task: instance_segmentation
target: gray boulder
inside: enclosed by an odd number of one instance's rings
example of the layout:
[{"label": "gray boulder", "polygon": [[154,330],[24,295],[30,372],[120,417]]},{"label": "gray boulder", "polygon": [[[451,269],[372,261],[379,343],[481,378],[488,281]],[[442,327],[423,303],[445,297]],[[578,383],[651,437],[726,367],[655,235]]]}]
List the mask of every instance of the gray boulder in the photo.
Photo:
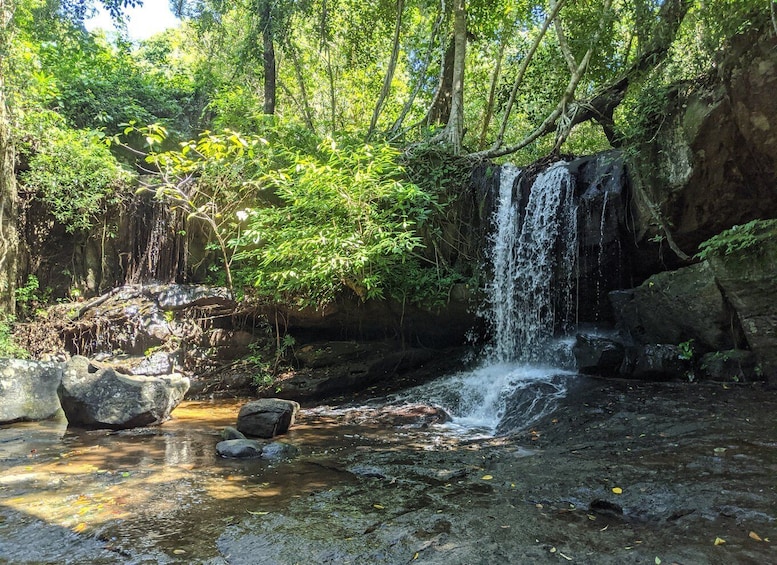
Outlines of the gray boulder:
[{"label": "gray boulder", "polygon": [[637,288],[611,292],[610,298],[619,329],[637,344],[663,343],[677,344],[693,339],[695,344],[703,350],[724,350],[734,347],[734,337],[731,332],[732,320],[709,265],[701,263],[673,271],[660,273],[651,277]]},{"label": "gray boulder", "polygon": [[222,457],[229,458],[254,458],[261,457],[264,445],[259,441],[247,439],[229,439],[217,443],[216,448],[217,453]]},{"label": "gray boulder", "polygon": [[759,371],[769,382],[770,386],[777,387],[777,240],[777,229],[772,228],[760,233],[754,233],[752,247],[734,253],[713,255],[710,259],[711,268],[726,298],[735,311],[747,344],[755,355],[759,366]]},{"label": "gray boulder", "polygon": [[606,376],[614,376],[620,371],[625,355],[625,349],[623,345],[614,340],[602,337],[578,334],[572,350],[576,360],[577,369],[582,373]]},{"label": "gray boulder", "polygon": [[0,359],[0,424],[18,421],[27,421],[47,419],[55,415],[60,408],[60,402],[57,394],[57,390],[62,379],[63,372],[62,363],[32,361],[13,359]]},{"label": "gray boulder", "polygon": [[711,352],[702,356],[699,369],[702,378],[719,381],[748,382],[760,380],[756,355],[751,351],[734,349],[726,351]]},{"label": "gray boulder", "polygon": [[279,399],[260,399],[245,404],[239,412],[237,422],[237,429],[248,436],[271,438],[277,435],[285,433],[294,422],[297,413],[300,407],[298,402]]},{"label": "gray boulder", "polygon": [[76,356],[67,363],[58,392],[62,407],[69,422],[73,425],[93,428],[102,427],[122,429],[159,424],[168,419],[172,410],[180,403],[189,387],[189,379],[177,374],[155,377],[149,376],[120,374],[111,368],[99,368],[91,364],[86,357]]},{"label": "gray boulder", "polygon": [[278,460],[279,459],[288,459],[297,455],[298,449],[293,445],[283,442],[277,441],[265,445],[262,449],[262,457],[266,459]]}]

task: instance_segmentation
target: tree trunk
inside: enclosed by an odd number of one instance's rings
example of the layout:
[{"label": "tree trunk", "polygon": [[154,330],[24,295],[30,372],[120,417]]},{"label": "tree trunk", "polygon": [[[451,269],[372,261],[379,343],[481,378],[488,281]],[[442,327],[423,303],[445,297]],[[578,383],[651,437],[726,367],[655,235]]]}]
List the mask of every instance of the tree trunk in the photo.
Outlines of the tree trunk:
[{"label": "tree trunk", "polygon": [[524,57],[519,68],[512,90],[503,114],[501,125],[492,149],[497,150],[501,147],[511,111],[519,88],[529,64],[537,50],[551,23],[555,18],[566,0],[558,0],[552,7],[551,11],[547,16],[540,31],[537,35],[529,51]]},{"label": "tree trunk", "polygon": [[461,153],[464,129],[464,110],[463,85],[466,56],[467,29],[465,0],[455,0],[453,9],[454,13],[454,53],[450,115],[444,129],[441,133],[441,139],[449,144],[453,153],[457,155]]},{"label": "tree trunk", "polygon": [[315,131],[312,112],[310,104],[304,77],[296,46],[289,39],[287,51],[292,60],[295,72],[295,76],[300,90],[300,96],[301,100],[300,104],[305,122],[307,126],[311,131]]},{"label": "tree trunk", "polygon": [[272,11],[272,4],[270,0],[265,0],[261,8],[260,23],[262,29],[263,47],[264,92],[263,114],[267,115],[274,115],[276,106],[276,83],[277,75],[273,28]]},{"label": "tree trunk", "polygon": [[435,95],[426,117],[425,121],[428,126],[447,123],[450,113],[452,92],[453,88],[453,75],[455,44],[455,37],[452,35],[444,53],[438,86],[435,92]]},{"label": "tree trunk", "polygon": [[380,114],[390,91],[391,84],[396,69],[400,46],[400,36],[404,6],[404,0],[397,0],[396,7],[397,11],[397,15],[393,40],[393,47],[389,63],[384,80],[384,82],[375,107],[373,113],[367,135],[368,140],[374,132]]},{"label": "tree trunk", "polygon": [[691,5],[691,0],[665,0],[656,16],[657,21],[652,36],[645,41],[643,50],[631,66],[619,77],[602,87],[588,99],[580,102],[567,104],[571,99],[579,77],[573,76],[559,104],[543,123],[524,139],[514,145],[502,147],[500,142],[490,149],[469,155],[473,159],[496,158],[516,152],[541,137],[557,130],[559,119],[563,117],[563,131],[567,133],[577,124],[593,119],[601,122],[606,132],[612,125],[611,121],[614,109],[622,102],[630,85],[641,80],[661,64],[667,55],[682,22]]},{"label": "tree trunk", "polygon": [[15,311],[15,295],[19,241],[17,227],[17,207],[18,199],[15,172],[15,155],[10,126],[10,118],[6,103],[5,77],[7,62],[3,56],[7,53],[11,42],[11,33],[10,24],[15,6],[13,0],[0,0],[0,314],[14,315]]},{"label": "tree trunk", "polygon": [[441,10],[439,16],[435,21],[430,36],[430,40],[429,47],[423,59],[422,67],[415,77],[415,86],[409,98],[405,103],[401,113],[392,126],[390,132],[393,140],[400,136],[403,122],[405,118],[412,108],[414,102],[424,83],[429,65],[432,59],[434,45],[444,18],[444,10]]},{"label": "tree trunk", "polygon": [[496,62],[491,79],[488,98],[483,120],[481,132],[478,145],[478,148],[482,150],[485,146],[485,142],[488,130],[493,114],[495,103],[495,97],[501,70],[506,44],[504,37],[500,39]]}]

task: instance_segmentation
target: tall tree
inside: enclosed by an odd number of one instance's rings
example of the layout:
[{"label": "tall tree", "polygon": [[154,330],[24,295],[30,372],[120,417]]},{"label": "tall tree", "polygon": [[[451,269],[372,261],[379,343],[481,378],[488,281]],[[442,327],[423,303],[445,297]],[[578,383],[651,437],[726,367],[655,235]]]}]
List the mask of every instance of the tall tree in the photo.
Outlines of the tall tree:
[{"label": "tall tree", "polygon": [[17,192],[15,172],[15,155],[13,141],[11,137],[9,112],[7,104],[6,77],[9,51],[13,41],[13,31],[12,22],[16,6],[16,0],[0,0],[0,310],[11,315],[15,312],[14,294],[16,282],[16,266],[18,249],[17,218]]},{"label": "tall tree", "polygon": [[452,71],[452,83],[450,115],[444,128],[436,138],[449,145],[453,153],[457,155],[461,152],[464,132],[464,84],[467,38],[467,20],[465,0],[454,0],[453,5],[454,27],[454,33],[453,37],[454,51]]}]

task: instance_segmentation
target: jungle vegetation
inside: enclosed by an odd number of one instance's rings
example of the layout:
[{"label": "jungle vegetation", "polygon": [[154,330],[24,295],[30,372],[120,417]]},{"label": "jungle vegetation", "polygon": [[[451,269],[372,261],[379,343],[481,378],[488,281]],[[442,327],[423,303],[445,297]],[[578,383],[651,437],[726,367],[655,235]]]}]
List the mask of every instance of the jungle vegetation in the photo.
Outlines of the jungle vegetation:
[{"label": "jungle vegetation", "polygon": [[83,24],[99,3],[120,23],[125,8],[141,0],[0,0],[0,296],[11,311],[15,288],[22,288],[32,267],[18,269],[19,219],[34,201],[49,210],[51,219],[73,234],[93,231],[109,208],[145,189],[207,230],[213,249],[213,280],[268,299],[303,305],[322,305],[344,291],[362,298],[394,298],[431,306],[443,300],[450,286],[469,275],[429,249],[441,214],[464,183],[473,162],[508,159],[523,165],[552,154],[580,154],[627,145],[651,133],[651,118],[670,85],[712,74],[729,38],[752,27],[774,27],[774,5],[770,0],[249,0],[170,0],[182,25],[137,43],[123,33],[88,32]]}]

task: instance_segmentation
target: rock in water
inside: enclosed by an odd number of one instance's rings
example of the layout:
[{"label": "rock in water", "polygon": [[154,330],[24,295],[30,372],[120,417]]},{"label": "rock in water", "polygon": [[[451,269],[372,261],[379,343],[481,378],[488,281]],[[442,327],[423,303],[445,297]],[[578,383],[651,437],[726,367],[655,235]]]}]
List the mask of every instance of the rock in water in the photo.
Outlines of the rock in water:
[{"label": "rock in water", "polygon": [[296,414],[300,407],[297,402],[279,399],[260,399],[245,404],[240,410],[237,421],[237,429],[246,435],[264,438],[271,438],[277,435],[285,433],[294,422]]},{"label": "rock in water", "polygon": [[181,401],[189,387],[189,379],[177,374],[156,377],[137,375],[130,376],[118,373],[113,368],[98,368],[90,364],[88,358],[77,356],[67,362],[58,392],[61,405],[70,424],[89,428],[103,427],[122,429],[159,424],[168,419],[171,412]]},{"label": "rock in water", "polygon": [[252,458],[261,457],[264,445],[260,441],[245,439],[231,439],[218,442],[216,446],[216,451],[221,457],[230,458]]},{"label": "rock in water", "polygon": [[60,409],[60,402],[57,393],[63,374],[62,363],[41,362],[13,359],[0,359],[0,424],[21,421],[39,420],[46,419],[54,415]]}]

